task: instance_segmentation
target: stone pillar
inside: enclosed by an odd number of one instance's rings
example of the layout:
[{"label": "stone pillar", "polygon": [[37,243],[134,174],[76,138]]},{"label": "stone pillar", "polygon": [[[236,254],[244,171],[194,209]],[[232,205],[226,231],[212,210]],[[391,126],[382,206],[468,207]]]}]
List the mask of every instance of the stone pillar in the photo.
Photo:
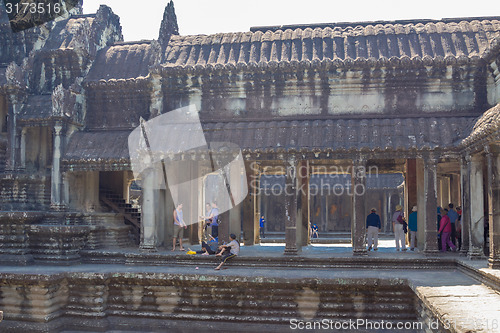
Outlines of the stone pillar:
[{"label": "stone pillar", "polygon": [[359,157],[354,161],[351,176],[352,182],[352,186],[351,190],[352,194],[352,215],[351,232],[353,255],[367,255],[367,250],[365,246],[366,220],[365,202],[366,180],[366,159]]},{"label": "stone pillar", "polygon": [[450,202],[450,179],[448,176],[444,176],[440,178],[440,184],[441,192],[440,190],[441,200],[441,207],[446,208],[448,208],[448,206]]},{"label": "stone pillar", "polygon": [[382,232],[386,232],[386,225],[389,219],[389,215],[390,213],[388,209],[388,193],[384,192],[383,197],[383,209],[381,217],[382,228]]},{"label": "stone pillar", "polygon": [[[56,124],[54,127],[53,153],[52,169],[51,178],[51,208],[59,211],[62,207],[61,196],[61,191],[62,177],[60,169],[60,162],[62,154],[61,149],[61,137],[62,125]],[[22,151],[20,156],[23,156]]]},{"label": "stone pillar", "polygon": [[437,222],[436,220],[437,212],[437,159],[433,155],[424,157],[424,189],[425,211],[424,240],[424,252],[427,254],[434,254],[438,252],[437,239]]},{"label": "stone pillar", "polygon": [[295,155],[291,155],[286,158],[285,192],[285,244],[285,248],[284,255],[296,255],[300,249],[297,246],[297,213],[298,209],[297,202],[297,161]]},{"label": "stone pillar", "polygon": [[14,93],[9,96],[10,97],[7,104],[8,108],[8,122],[9,140],[7,148],[6,157],[7,158],[6,171],[10,170],[11,171],[15,170],[16,166],[16,158],[15,160],[16,152],[16,141],[18,136],[17,133],[17,114],[20,107],[18,103],[18,95]]},{"label": "stone pillar", "polygon": [[155,173],[153,169],[143,172],[142,195],[142,207],[141,226],[140,249],[146,251],[153,252],[157,251],[157,227],[155,203],[155,191],[154,187],[155,177]]},{"label": "stone pillar", "polygon": [[[241,220],[242,202],[234,207],[229,211],[229,233],[234,233],[237,237],[237,239],[241,239]],[[240,168],[234,166],[230,168],[230,181],[234,193],[240,193],[242,188],[242,177]]]},{"label": "stone pillar", "polygon": [[23,127],[21,133],[21,137],[20,156],[20,167],[23,169],[27,168],[26,167],[26,140],[27,128],[25,127]]},{"label": "stone pillar", "polygon": [[98,211],[100,207],[99,200],[99,171],[90,171],[85,173],[85,192],[84,203],[85,211],[90,212]]},{"label": "stone pillar", "polygon": [[[426,212],[425,190],[424,163],[423,159],[418,159],[416,164],[417,192],[417,246],[419,249],[423,249],[424,242],[425,238]],[[437,207],[434,216],[434,221],[436,227],[437,225]]]},{"label": "stone pillar", "polygon": [[461,191],[460,184],[460,180],[458,176],[454,174],[450,176],[450,198],[451,202],[456,206],[454,207],[461,206],[461,197],[460,195]]},{"label": "stone pillar", "polygon": [[[307,160],[303,160],[298,163],[297,178],[297,240],[298,246],[306,246],[310,243],[309,236],[309,204],[308,200],[309,186],[309,164]],[[327,208],[328,211],[328,205]]]},{"label": "stone pillar", "polygon": [[245,166],[247,173],[247,182],[249,190],[249,195],[244,199],[242,203],[243,217],[243,227],[244,245],[255,245],[255,238],[258,234],[258,228],[256,231],[254,212],[254,203],[257,198],[260,194],[260,170],[259,166],[257,162],[246,162]]},{"label": "stone pillar", "polygon": [[462,226],[461,233],[462,240],[461,253],[463,255],[467,255],[469,248],[470,241],[469,240],[469,233],[471,217],[470,179],[471,167],[471,157],[469,153],[461,158],[460,162],[461,182],[462,207],[461,228]]},{"label": "stone pillar", "polygon": [[500,269],[500,160],[499,147],[493,146],[489,152],[488,150],[486,155],[488,167],[488,183],[489,219],[489,267],[493,269]]},{"label": "stone pillar", "polygon": [[469,259],[477,259],[484,258],[484,254],[483,250],[484,244],[484,204],[483,181],[483,159],[481,155],[472,156],[470,178],[470,215],[469,242],[470,240],[468,255]]}]

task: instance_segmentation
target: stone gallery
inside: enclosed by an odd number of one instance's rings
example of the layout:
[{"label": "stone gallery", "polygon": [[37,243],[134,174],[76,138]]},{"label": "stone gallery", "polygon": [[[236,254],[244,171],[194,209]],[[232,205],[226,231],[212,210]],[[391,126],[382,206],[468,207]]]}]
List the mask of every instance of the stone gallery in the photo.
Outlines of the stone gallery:
[{"label": "stone gallery", "polygon": [[[234,322],[249,325],[248,332],[265,327],[286,331],[288,320],[346,319],[401,320],[424,322],[430,331],[470,331],[470,323],[449,325],[471,309],[449,313],[431,299],[451,302],[448,296],[432,294],[430,277],[437,269],[462,272],[455,284],[481,281],[481,294],[492,300],[480,319],[483,326],[499,316],[500,259],[500,17],[459,18],[251,27],[250,31],[209,35],[180,35],[173,2],[166,6],[157,39],[124,43],[119,17],[103,4],[95,14],[82,14],[81,2],[67,16],[21,32],[12,32],[4,7],[0,6],[0,264],[0,309],[4,316],[0,331],[53,331],[85,327],[90,331],[166,328],[171,330],[213,328],[228,330]],[[276,267],[277,271],[242,277],[201,271],[217,263],[211,259],[170,252],[174,230],[172,214],[175,203],[170,180],[159,186],[148,174],[138,175],[132,167],[129,139],[135,128],[145,130],[148,122],[182,108],[196,110],[209,148],[206,154],[165,151],[155,169],[174,159],[183,169],[183,176],[192,179],[190,195],[182,197],[186,242],[197,247],[205,236],[201,216],[206,215],[205,203],[220,201],[221,188],[211,185],[214,170],[200,164],[210,154],[224,153],[211,142],[227,142],[239,147],[245,169],[227,168],[224,178],[238,189],[248,189],[243,200],[220,214],[219,244],[235,234],[243,246],[233,266]],[[391,217],[397,205],[402,205],[406,217],[415,205],[418,211],[417,254],[409,259],[401,253],[368,253],[366,242],[366,217],[374,206],[381,217],[383,234],[392,235]],[[461,207],[461,250],[454,255],[438,253],[437,210],[451,203]],[[407,276],[368,277],[345,272],[346,276],[284,274],[287,269],[411,269],[429,274],[416,283]],[[351,246],[347,252],[310,253],[313,223],[332,245],[337,233],[347,234]],[[270,254],[260,245],[259,218],[266,215],[266,231],[284,245]],[[164,132],[166,144],[177,145],[176,138]],[[154,269],[178,265],[179,273]],[[186,268],[190,266],[201,266],[200,273]],[[253,255],[244,256],[247,245]]]}]

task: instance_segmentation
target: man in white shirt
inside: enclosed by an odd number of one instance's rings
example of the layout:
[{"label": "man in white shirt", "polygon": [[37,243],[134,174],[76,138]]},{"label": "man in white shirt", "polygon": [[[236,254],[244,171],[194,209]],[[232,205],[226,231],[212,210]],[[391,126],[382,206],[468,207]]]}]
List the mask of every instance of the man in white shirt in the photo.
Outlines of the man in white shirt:
[{"label": "man in white shirt", "polygon": [[230,236],[231,241],[229,244],[221,246],[222,251],[215,256],[222,256],[222,262],[214,269],[216,270],[220,270],[223,265],[226,261],[235,257],[240,254],[239,253],[240,247],[239,243],[236,239],[236,235],[232,234]]}]

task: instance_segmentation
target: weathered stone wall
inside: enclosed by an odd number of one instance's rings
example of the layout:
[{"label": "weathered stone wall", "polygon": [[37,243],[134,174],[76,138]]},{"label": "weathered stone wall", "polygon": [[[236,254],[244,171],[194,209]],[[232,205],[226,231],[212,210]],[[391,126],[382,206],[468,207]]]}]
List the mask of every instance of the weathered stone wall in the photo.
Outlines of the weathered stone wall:
[{"label": "weathered stone wall", "polygon": [[[33,322],[35,331],[46,329],[54,318],[68,319],[61,323],[67,330],[81,326],[111,329],[137,330],[150,329],[155,325],[155,320],[163,320],[161,329],[165,329],[169,319],[188,321],[203,321],[212,326],[229,320],[232,325],[243,324],[280,325],[282,329],[290,327],[290,320],[318,320],[322,319],[345,320],[359,318],[392,321],[401,320],[418,321],[416,296],[403,280],[361,279],[304,280],[284,279],[272,279],[213,276],[125,273],[102,274],[94,273],[72,273],[56,275],[31,275],[18,278],[5,274],[0,276],[0,305],[4,309],[5,321],[1,324],[13,332],[19,331],[29,322]],[[33,286],[33,281],[38,281],[37,287]]]},{"label": "weathered stone wall", "polygon": [[105,84],[91,84],[86,87],[86,93],[87,113],[86,126],[89,128],[132,128],[138,126],[140,117],[149,119],[149,109],[151,101],[151,89],[147,80],[133,81],[118,80],[120,81],[108,82]]},{"label": "weathered stone wall", "polygon": [[500,57],[498,57],[496,61],[493,61],[490,65],[490,70],[491,74],[489,77],[489,86],[490,86],[488,98],[490,104],[493,105],[500,103]]},{"label": "weathered stone wall", "polygon": [[175,73],[164,77],[164,112],[190,104],[196,104],[208,118],[279,116],[300,115],[397,114],[401,116],[419,113],[480,113],[487,100],[486,76],[481,68],[474,65],[460,65],[450,66],[444,65],[439,66],[403,67],[399,68],[391,67],[359,69],[345,69],[333,68],[326,70],[320,70],[297,68],[293,71],[256,70],[252,72],[213,71],[199,74]]},{"label": "weathered stone wall", "polygon": [[33,175],[20,175],[14,179],[8,177],[0,180],[0,205],[3,211],[14,210],[44,210],[48,208],[50,204],[50,178],[46,177],[37,177]]}]

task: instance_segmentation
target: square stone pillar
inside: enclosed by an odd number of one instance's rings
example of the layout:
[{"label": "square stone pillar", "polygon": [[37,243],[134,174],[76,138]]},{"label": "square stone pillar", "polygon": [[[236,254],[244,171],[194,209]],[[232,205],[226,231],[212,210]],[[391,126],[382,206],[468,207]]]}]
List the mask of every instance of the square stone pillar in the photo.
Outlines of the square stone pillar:
[{"label": "square stone pillar", "polygon": [[[417,159],[416,164],[417,191],[417,246],[419,249],[423,249],[424,242],[425,238],[425,230],[426,212],[425,205],[426,207],[425,196],[425,190],[424,167],[424,163],[423,159]],[[437,214],[436,212],[434,219],[435,224],[437,225]]]},{"label": "square stone pillar", "polygon": [[[241,224],[242,202],[234,207],[229,211],[229,233],[234,233],[237,237],[237,239],[241,239]],[[235,193],[240,193],[242,189],[242,176],[240,168],[232,167],[230,170],[230,183],[231,183]]]},{"label": "square stone pillar", "polygon": [[461,184],[462,207],[461,228],[462,245],[460,251],[462,255],[467,255],[469,248],[470,241],[469,240],[469,233],[471,217],[470,179],[471,163],[471,157],[468,153],[460,159]]},{"label": "square stone pillar", "polygon": [[469,244],[469,250],[467,255],[471,259],[479,259],[484,258],[484,203],[483,180],[483,157],[480,155],[474,155],[471,160],[470,177],[470,213]]},{"label": "square stone pillar", "polygon": [[298,229],[297,239],[299,246],[306,246],[310,243],[309,234],[309,188],[309,176],[310,170],[308,161],[303,160],[298,163],[297,182],[297,231]]},{"label": "square stone pillar", "polygon": [[454,174],[450,176],[450,194],[451,202],[456,206],[454,207],[461,206],[461,195],[460,178],[458,175]]},{"label": "square stone pillar", "polygon": [[259,235],[258,227],[255,223],[255,202],[260,194],[260,165],[254,161],[252,162],[246,162],[245,165],[247,175],[246,180],[248,185],[249,195],[242,201],[241,208],[243,211],[243,227],[244,245],[255,245],[255,238]]},{"label": "square stone pillar", "polygon": [[366,159],[362,158],[359,158],[353,161],[353,166],[351,175],[352,183],[351,191],[352,193],[352,215],[351,232],[353,255],[367,255],[367,250],[365,246],[366,228],[365,194],[366,190]]},{"label": "square stone pillar", "polygon": [[486,156],[488,168],[488,190],[489,212],[489,267],[493,269],[500,269],[500,152],[500,147],[494,146],[487,150]]},{"label": "square stone pillar", "polygon": [[[64,208],[62,204],[61,195],[62,179],[62,175],[60,165],[60,161],[62,154],[61,136],[61,132],[63,128],[61,124],[55,124],[53,134],[54,134],[53,147],[53,157],[51,175],[51,208],[56,210],[60,210]],[[21,155],[25,154],[25,152],[21,152]]]},{"label": "square stone pillar", "polygon": [[437,194],[437,158],[431,155],[431,156],[424,156],[424,193],[425,207],[424,244],[424,252],[427,254],[434,254],[438,252],[437,237],[437,201],[438,203]]},{"label": "square stone pillar", "polygon": [[285,197],[285,246],[284,255],[296,255],[301,248],[301,244],[297,244],[298,239],[297,235],[299,231],[297,225],[298,210],[297,193],[297,187],[298,183],[297,179],[298,167],[296,156],[292,155],[288,155],[286,161],[285,190],[284,189]]},{"label": "square stone pillar", "polygon": [[441,207],[446,208],[448,208],[451,199],[450,198],[450,178],[447,176],[442,176],[444,177],[440,177],[440,194],[441,198],[440,203],[441,201]]},{"label": "square stone pillar", "polygon": [[145,251],[152,252],[157,251],[157,225],[155,201],[155,190],[154,186],[155,178],[155,171],[152,169],[143,172],[142,193],[142,207],[141,226],[140,249]]}]

